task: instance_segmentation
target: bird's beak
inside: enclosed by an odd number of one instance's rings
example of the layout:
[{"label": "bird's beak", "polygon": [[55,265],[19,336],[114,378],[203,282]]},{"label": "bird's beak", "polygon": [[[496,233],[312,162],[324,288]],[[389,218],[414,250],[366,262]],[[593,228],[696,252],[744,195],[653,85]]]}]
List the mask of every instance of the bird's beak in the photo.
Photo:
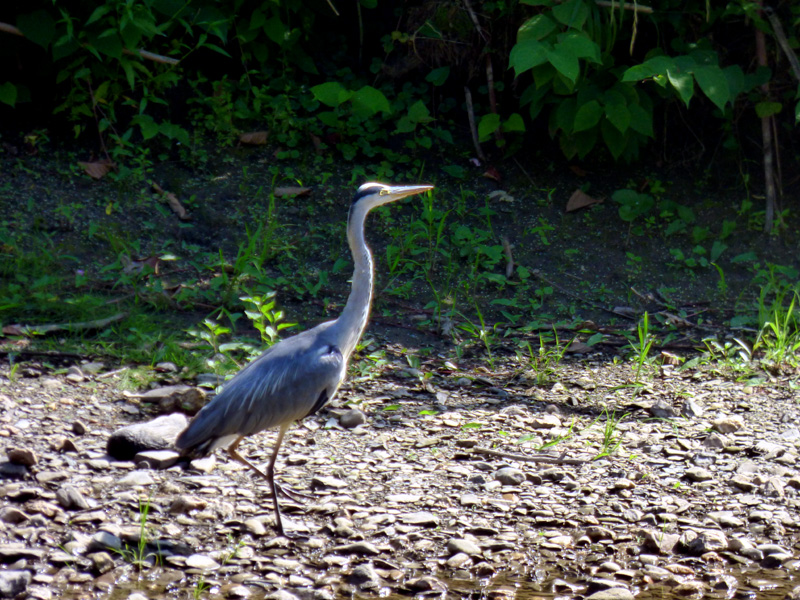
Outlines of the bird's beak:
[{"label": "bird's beak", "polygon": [[430,190],[435,187],[432,185],[413,185],[409,186],[389,186],[383,189],[380,194],[384,202],[384,203],[394,201],[413,195],[419,194]]}]

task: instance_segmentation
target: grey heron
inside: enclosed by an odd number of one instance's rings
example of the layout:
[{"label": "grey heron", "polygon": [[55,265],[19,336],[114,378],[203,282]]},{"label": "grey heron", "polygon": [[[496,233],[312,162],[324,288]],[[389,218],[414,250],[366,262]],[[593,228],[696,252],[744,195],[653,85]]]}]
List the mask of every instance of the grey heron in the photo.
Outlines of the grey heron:
[{"label": "grey heron", "polygon": [[[285,433],[293,422],[314,414],[333,398],[345,378],[348,361],[367,324],[373,291],[373,265],[371,252],[365,241],[364,227],[367,214],[376,207],[433,189],[432,185],[394,186],[369,181],[358,188],[348,214],[347,237],[354,263],[351,292],[340,316],[273,345],[225,384],[221,392],[198,413],[177,439],[175,446],[186,456],[204,456],[224,447],[232,458],[266,479],[271,489],[277,531],[285,536],[277,495],[279,490],[274,477],[276,461]],[[244,438],[270,428],[279,428],[266,473],[238,454],[237,448]]]}]

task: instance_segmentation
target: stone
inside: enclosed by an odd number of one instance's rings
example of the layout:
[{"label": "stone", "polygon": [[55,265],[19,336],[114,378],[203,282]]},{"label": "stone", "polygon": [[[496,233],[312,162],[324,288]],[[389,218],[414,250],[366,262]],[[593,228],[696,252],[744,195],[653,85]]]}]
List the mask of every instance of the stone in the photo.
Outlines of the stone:
[{"label": "stone", "polygon": [[31,573],[26,570],[0,570],[0,598],[14,598],[24,593],[31,582],[32,578]]},{"label": "stone", "polygon": [[739,415],[726,415],[715,419],[712,423],[712,428],[716,431],[723,434],[733,433],[744,428],[744,419]]},{"label": "stone", "polygon": [[36,454],[31,450],[27,448],[10,447],[6,449],[6,453],[10,462],[14,464],[29,467],[35,466],[39,462]]},{"label": "stone", "polygon": [[439,524],[439,518],[435,515],[426,511],[419,511],[421,512],[407,513],[399,515],[401,522],[407,525],[421,526],[426,527],[437,527]]},{"label": "stone", "polygon": [[205,403],[206,399],[206,392],[201,388],[185,385],[173,385],[150,390],[139,396],[143,402],[146,402],[158,404],[159,411],[163,413],[169,413],[180,410],[193,414],[199,411]]},{"label": "stone", "polygon": [[526,476],[521,470],[511,467],[503,467],[495,472],[494,476],[497,481],[504,485],[513,486],[517,486],[521,484],[526,480]]},{"label": "stone", "polygon": [[186,558],[185,564],[188,568],[197,569],[205,571],[209,571],[219,569],[220,565],[209,556],[202,554],[192,554]]},{"label": "stone", "polygon": [[375,589],[382,586],[382,580],[371,564],[363,564],[355,567],[347,577],[347,582],[362,590],[369,589]]},{"label": "stone", "polygon": [[1,508],[0,509],[0,522],[15,525],[22,523],[29,520],[30,516],[17,508],[10,506],[6,506]]},{"label": "stone", "polygon": [[145,486],[154,484],[156,482],[151,475],[146,471],[136,470],[137,471],[132,471],[117,481],[116,484],[120,486],[130,487]]},{"label": "stone", "polygon": [[446,545],[447,551],[452,555],[462,553],[471,556],[479,556],[483,553],[481,549],[475,542],[460,538],[450,538]]},{"label": "stone", "polygon": [[182,495],[175,498],[168,509],[170,514],[187,514],[196,510],[202,510],[206,508],[208,504],[206,500],[200,498],[195,496]]},{"label": "stone", "polygon": [[354,428],[367,422],[367,417],[360,409],[354,408],[345,412],[339,417],[339,421],[342,427],[350,429]]},{"label": "stone", "polygon": [[85,510],[91,508],[90,504],[87,500],[76,487],[70,484],[62,484],[56,492],[56,498],[61,507],[67,510]]},{"label": "stone", "polygon": [[135,464],[139,465],[144,462],[150,468],[156,470],[162,470],[167,469],[176,464],[181,457],[180,453],[173,450],[145,450],[136,454],[134,460]]},{"label": "stone", "polygon": [[685,473],[685,477],[691,481],[696,482],[703,482],[708,481],[713,479],[712,473],[708,470],[704,468],[700,467],[693,467],[688,469]]},{"label": "stone", "polygon": [[688,529],[680,538],[681,545],[685,547],[690,553],[699,555],[711,552],[716,552],[728,550],[728,542],[727,538],[723,532],[718,530],[704,530],[697,532]]},{"label": "stone", "polygon": [[363,541],[339,546],[333,548],[333,550],[338,553],[348,555],[352,554],[369,555],[376,555],[380,554],[380,550],[373,544]]},{"label": "stone", "polygon": [[160,417],[148,422],[125,426],[112,433],[107,442],[107,453],[117,460],[131,460],[140,452],[148,450],[163,450],[172,448],[177,437],[186,427],[188,423],[186,416],[181,413],[176,413]]}]

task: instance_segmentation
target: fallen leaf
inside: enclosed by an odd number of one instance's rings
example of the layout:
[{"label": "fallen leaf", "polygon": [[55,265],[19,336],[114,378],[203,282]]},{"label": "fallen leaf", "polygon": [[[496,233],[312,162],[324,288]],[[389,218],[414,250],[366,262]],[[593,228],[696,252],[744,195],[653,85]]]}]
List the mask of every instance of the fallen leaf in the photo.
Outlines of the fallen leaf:
[{"label": "fallen leaf", "polygon": [[276,197],[284,197],[303,196],[307,195],[311,192],[311,188],[307,187],[289,186],[279,187],[274,188],[273,192]]},{"label": "fallen leaf", "polygon": [[104,160],[100,161],[88,162],[78,162],[79,166],[83,168],[84,172],[94,179],[98,180],[102,178],[116,166],[112,161]]},{"label": "fallen leaf", "polygon": [[169,207],[173,210],[180,219],[185,221],[191,219],[186,210],[182,205],[175,194],[171,192],[167,192],[160,187],[157,183],[153,183],[152,186],[154,190],[165,198]]},{"label": "fallen leaf", "polygon": [[240,133],[239,137],[239,142],[243,144],[252,145],[264,145],[267,143],[268,135],[268,131],[259,131],[255,132]]},{"label": "fallen leaf", "polygon": [[601,201],[588,195],[578,188],[572,195],[568,201],[566,208],[566,212],[572,212],[600,202]]},{"label": "fallen leaf", "polygon": [[571,171],[575,174],[580,177],[584,177],[587,175],[587,171],[581,167],[580,167],[576,165],[570,165],[569,167]]},{"label": "fallen leaf", "polygon": [[489,198],[493,200],[498,200],[511,203],[515,202],[515,198],[506,192],[502,190],[497,190],[488,194]]},{"label": "fallen leaf", "polygon": [[498,170],[495,167],[491,166],[483,173],[483,177],[491,179],[497,182],[497,183],[501,183],[502,178]]},{"label": "fallen leaf", "polygon": [[19,325],[5,325],[2,329],[2,333],[7,336],[18,336],[25,335]]}]

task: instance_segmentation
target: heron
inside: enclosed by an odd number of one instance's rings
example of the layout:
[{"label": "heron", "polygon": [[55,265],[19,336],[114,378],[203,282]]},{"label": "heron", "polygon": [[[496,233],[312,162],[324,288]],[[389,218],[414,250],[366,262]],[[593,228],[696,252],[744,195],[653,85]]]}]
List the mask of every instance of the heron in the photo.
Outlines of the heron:
[{"label": "heron", "polygon": [[[284,436],[292,423],[314,414],[334,397],[345,378],[348,362],[367,325],[373,292],[374,270],[371,251],[366,243],[364,230],[367,214],[376,207],[433,189],[432,185],[411,185],[395,186],[369,181],[358,188],[349,210],[347,225],[347,239],[354,263],[354,269],[349,297],[339,317],[283,340],[270,347],[227,382],[220,393],[200,411],[178,437],[174,445],[185,456],[206,456],[221,448],[225,449],[230,457],[267,480],[272,495],[276,528],[281,536],[285,536],[277,492],[294,497],[275,482],[275,465]],[[247,437],[271,428],[277,428],[277,437],[265,472],[243,457],[238,451],[239,444]]]}]

